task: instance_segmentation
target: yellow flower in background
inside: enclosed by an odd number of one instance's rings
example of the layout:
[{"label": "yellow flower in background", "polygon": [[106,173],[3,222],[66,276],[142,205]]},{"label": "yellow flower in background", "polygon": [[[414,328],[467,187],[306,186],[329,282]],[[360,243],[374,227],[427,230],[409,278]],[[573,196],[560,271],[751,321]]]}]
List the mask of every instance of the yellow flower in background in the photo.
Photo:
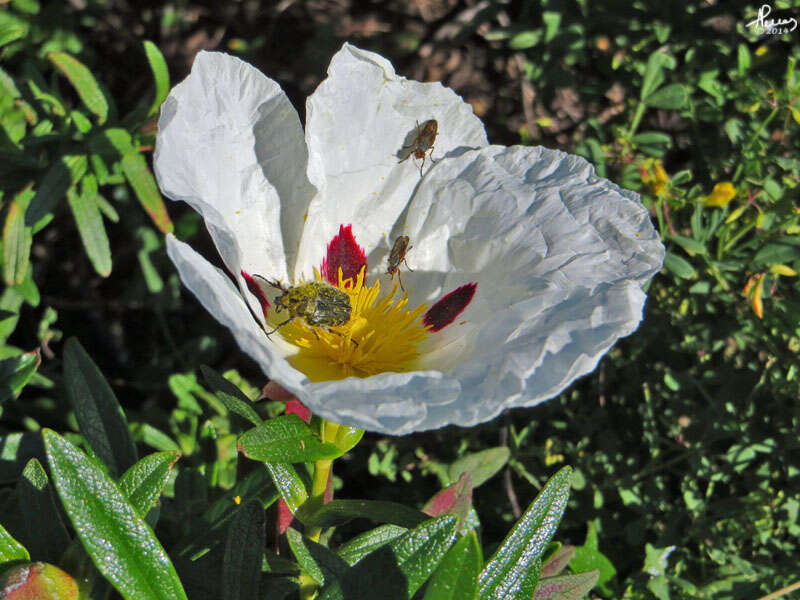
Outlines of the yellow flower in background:
[{"label": "yellow flower in background", "polygon": [[647,185],[652,193],[657,196],[661,195],[666,190],[666,185],[669,181],[669,177],[665,171],[660,160],[647,161],[646,166],[640,170],[643,183]]},{"label": "yellow flower in background", "polygon": [[726,182],[717,183],[714,187],[711,194],[706,197],[703,202],[705,206],[711,206],[722,207],[727,206],[736,195],[736,190],[731,182],[726,181]]}]

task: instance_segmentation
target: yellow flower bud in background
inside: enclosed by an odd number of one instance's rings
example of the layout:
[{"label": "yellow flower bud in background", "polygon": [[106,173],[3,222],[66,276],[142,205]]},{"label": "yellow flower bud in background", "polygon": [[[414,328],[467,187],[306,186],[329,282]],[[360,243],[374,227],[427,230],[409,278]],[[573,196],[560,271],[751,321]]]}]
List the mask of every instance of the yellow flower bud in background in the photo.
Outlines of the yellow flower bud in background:
[{"label": "yellow flower bud in background", "polygon": [[710,206],[725,207],[736,195],[736,190],[731,182],[722,182],[716,184],[713,189],[711,194],[706,197],[703,202],[705,206]]},{"label": "yellow flower bud in background", "polygon": [[770,272],[776,275],[789,276],[796,276],[797,272],[793,269],[785,265],[780,264],[774,265],[770,268]]}]

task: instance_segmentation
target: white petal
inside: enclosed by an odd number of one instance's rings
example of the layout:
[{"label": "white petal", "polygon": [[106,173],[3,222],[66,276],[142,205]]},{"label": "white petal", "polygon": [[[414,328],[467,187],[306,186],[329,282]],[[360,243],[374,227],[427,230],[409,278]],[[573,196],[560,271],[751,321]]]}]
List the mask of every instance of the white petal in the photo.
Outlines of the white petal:
[{"label": "white petal", "polygon": [[[295,276],[309,278],[321,261],[327,244],[338,231],[340,225],[352,224],[356,239],[367,251],[369,264],[373,266],[381,261],[370,255],[377,247],[385,256],[394,224],[406,206],[413,190],[420,180],[419,169],[412,158],[400,163],[403,147],[416,132],[416,124],[433,118],[438,121],[438,135],[434,144],[433,156],[437,159],[456,149],[481,147],[487,144],[484,128],[470,106],[452,91],[438,83],[421,83],[396,75],[390,63],[379,55],[345,44],[332,60],[325,80],[308,100],[306,138],[309,150],[309,179],[321,191],[310,205]],[[425,173],[433,163],[428,157],[425,166]]]},{"label": "white petal", "polygon": [[167,252],[178,271],[182,282],[191,291],[218,322],[230,329],[240,348],[257,362],[267,376],[278,381],[287,389],[302,398],[306,396],[303,387],[307,382],[307,378],[290,366],[284,357],[293,350],[278,335],[269,340],[252,315],[230,278],[222,271],[212,265],[185,243],[179,241],[171,234],[167,234]]},{"label": "white petal", "polygon": [[154,161],[157,178],[163,192],[173,199],[186,201],[201,214],[227,267],[237,278],[243,290],[240,269],[277,278],[286,278],[296,256],[304,215],[314,190],[306,178],[307,153],[301,126],[295,110],[277,84],[241,60],[221,53],[200,52],[195,60],[191,74],[173,89],[162,107]]},{"label": "white petal", "polygon": [[[640,322],[645,296],[639,287],[659,270],[665,253],[645,209],[636,198],[596,175],[590,165],[581,158],[540,148],[514,148],[490,147],[442,161],[424,180],[409,208],[405,230],[415,247],[408,260],[416,271],[403,273],[414,304],[424,300],[430,301],[471,280],[479,283],[474,299],[454,323],[430,337],[431,344],[447,344],[427,356],[424,364],[460,381],[459,400],[443,409],[430,404],[423,421],[414,422],[416,431],[449,424],[470,425],[486,420],[511,406],[530,406],[559,393],[576,378],[590,371],[617,339],[633,332]],[[418,398],[427,405],[434,398]]]},{"label": "white petal", "polygon": [[[456,414],[461,410],[453,406],[458,402],[461,386],[457,379],[432,371],[408,373],[385,373],[362,379],[352,377],[338,381],[312,383],[308,385],[309,397],[305,404],[316,414],[333,421],[363,428],[367,430],[396,435],[401,435],[442,426],[450,421],[441,421],[441,414]],[[435,421],[432,415],[439,415]]]}]

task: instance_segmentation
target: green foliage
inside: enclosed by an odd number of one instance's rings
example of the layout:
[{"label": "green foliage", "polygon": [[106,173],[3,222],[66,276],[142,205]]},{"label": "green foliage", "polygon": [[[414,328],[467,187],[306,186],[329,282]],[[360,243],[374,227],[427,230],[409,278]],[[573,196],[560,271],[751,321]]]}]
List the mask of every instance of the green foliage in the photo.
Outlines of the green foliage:
[{"label": "green foliage", "polygon": [[[760,36],[747,27],[759,5],[721,2],[627,3],[624,7],[590,2],[456,3],[441,16],[394,3],[390,27],[382,28],[383,8],[375,4],[376,33],[359,39],[362,23],[352,15],[353,43],[385,52],[408,77],[443,77],[482,114],[493,143],[538,143],[580,153],[604,176],[641,195],[668,249],[664,271],[650,284],[644,324],[562,397],[471,430],[455,428],[392,439],[283,416],[285,405],[261,396],[264,380],[208,315],[182,293],[164,253],[163,234],[174,227],[148,166],[159,106],[170,89],[169,71],[183,77],[192,47],[217,43],[199,35],[195,1],[117,15],[109,4],[13,1],[0,8],[0,185],[3,289],[0,303],[0,563],[45,559],[62,567],[100,600],[114,587],[128,597],[254,598],[367,598],[378,589],[385,598],[420,598],[515,597],[513,583],[530,598],[757,598],[795,582],[800,529],[797,451],[800,330],[799,97],[799,36]],[[290,3],[257,14],[203,12],[203,34],[217,18],[223,49],[280,65],[279,76],[291,93],[314,88],[340,39],[309,3]],[[197,216],[176,211],[174,228],[181,238],[204,239]],[[569,503],[563,471],[547,484],[544,477],[565,463],[575,466]],[[332,478],[317,478],[315,462],[335,460]],[[569,545],[551,541],[563,510],[558,537]],[[792,11],[787,2],[776,2],[775,11]],[[230,368],[222,375],[204,364]]]}]

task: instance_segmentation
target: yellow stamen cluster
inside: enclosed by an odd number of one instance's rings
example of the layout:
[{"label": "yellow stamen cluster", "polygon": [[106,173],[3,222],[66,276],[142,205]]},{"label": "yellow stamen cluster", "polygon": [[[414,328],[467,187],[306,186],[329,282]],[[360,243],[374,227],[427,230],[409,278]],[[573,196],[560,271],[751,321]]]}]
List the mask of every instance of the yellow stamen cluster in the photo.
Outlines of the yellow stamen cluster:
[{"label": "yellow stamen cluster", "polygon": [[311,381],[337,380],[352,376],[366,377],[383,372],[407,372],[417,369],[416,361],[419,355],[417,346],[429,333],[421,318],[427,309],[425,304],[409,310],[407,293],[396,299],[398,287],[395,283],[390,293],[380,298],[380,282],[376,280],[371,286],[366,285],[364,267],[356,277],[344,279],[340,268],[338,287],[349,295],[351,306],[351,318],[347,324],[329,330],[322,327],[311,327],[298,318],[278,331],[285,339],[300,348],[296,354],[288,358],[290,364],[308,376]]}]

